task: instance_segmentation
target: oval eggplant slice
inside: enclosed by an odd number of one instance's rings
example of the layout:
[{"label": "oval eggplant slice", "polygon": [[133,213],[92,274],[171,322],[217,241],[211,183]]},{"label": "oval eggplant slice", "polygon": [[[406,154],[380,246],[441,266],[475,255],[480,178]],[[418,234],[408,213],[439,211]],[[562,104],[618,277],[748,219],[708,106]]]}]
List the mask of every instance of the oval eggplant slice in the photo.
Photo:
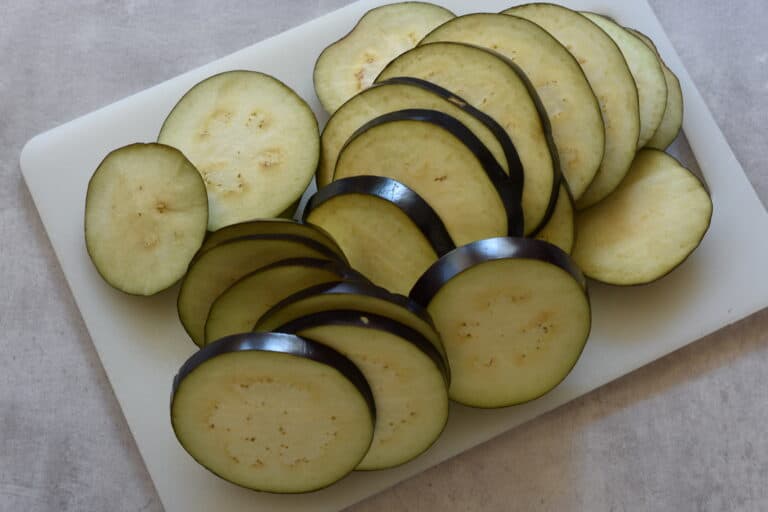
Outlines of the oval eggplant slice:
[{"label": "oval eggplant slice", "polygon": [[[534,89],[523,72],[514,63],[494,52],[465,44],[444,42],[422,45],[403,54],[388,65],[377,78],[377,82],[387,81],[404,77],[418,77],[449,90],[492,118],[501,126],[513,143],[523,169],[522,209],[524,216],[526,236],[534,233],[546,223],[554,206],[560,179],[560,168],[546,113]],[[508,155],[508,161],[515,161],[514,156]],[[511,172],[510,176],[515,182],[516,176]]]},{"label": "oval eggplant slice", "polygon": [[703,183],[692,173],[673,158],[660,150],[642,149],[638,154],[629,173],[617,190],[602,202],[579,213],[576,218],[577,238],[573,252],[573,258],[587,276],[593,279],[615,285],[632,285],[643,284],[659,279],[681,264],[701,242],[710,224],[713,205]]},{"label": "oval eggplant slice", "polygon": [[533,3],[512,8],[503,12],[530,20],[545,29],[553,36],[576,58],[598,99],[604,122],[605,134],[605,152],[596,175],[580,199],[580,204],[587,205],[595,203],[609,194],[620,182],[627,173],[636,152],[640,128],[640,118],[637,87],[627,64],[618,46],[602,29],[579,13],[562,6],[548,3]]},{"label": "oval eggplant slice", "polygon": [[682,127],[683,113],[683,99],[682,92],[679,80],[666,64],[652,40],[647,36],[639,31],[624,27],[637,37],[656,54],[662,69],[667,87],[667,100],[663,118],[659,126],[651,139],[646,143],[646,147],[654,149],[664,150],[671,145],[679,133]]},{"label": "oval eggplant slice", "polygon": [[569,255],[572,250],[575,238],[575,213],[572,199],[566,184],[562,182],[555,209],[548,223],[536,234],[535,238],[555,245]]},{"label": "oval eggplant slice", "polygon": [[346,261],[343,253],[334,239],[326,232],[316,226],[312,226],[297,222],[293,220],[275,218],[277,219],[262,219],[230,225],[208,234],[199,251],[201,253],[226,241],[253,235],[288,235],[304,237],[324,245],[339,256],[342,260]]},{"label": "oval eggplant slice", "polygon": [[498,52],[518,64],[533,85],[547,112],[563,175],[574,197],[578,199],[592,181],[602,161],[605,145],[605,130],[598,102],[592,89],[577,61],[555,38],[535,23],[515,16],[499,14],[471,14],[453,19],[445,23],[426,36],[420,44],[442,41],[462,42],[488,48]]},{"label": "oval eggplant slice", "polygon": [[205,345],[225,336],[238,333],[249,332],[262,315],[281,300],[299,291],[322,283],[337,282],[346,279],[366,279],[340,262],[311,258],[293,258],[280,261],[259,269],[237,281],[218,296],[211,306],[205,326]]},{"label": "oval eggplant slice", "polygon": [[328,486],[350,473],[365,456],[372,440],[376,415],[372,391],[359,369],[347,358],[325,345],[293,335],[274,333],[245,333],[224,338],[198,351],[182,367],[174,380],[170,411],[172,427],[179,442],[194,459],[208,470],[231,483],[255,490],[279,493],[297,493],[313,491]]},{"label": "oval eggplant slice", "polygon": [[447,89],[422,79],[411,77],[395,77],[378,83],[350,99],[331,116],[324,128],[321,137],[321,159],[317,174],[318,186],[321,188],[332,181],[337,157],[344,144],[359,127],[378,116],[395,111],[412,108],[437,110],[454,117],[476,135],[492,154],[502,168],[518,186],[516,203],[520,201],[523,184],[522,165],[512,142],[505,130],[494,119],[471,105]]},{"label": "oval eggplant slice", "polygon": [[304,221],[319,226],[331,234],[348,256],[351,266],[364,275],[375,284],[396,293],[406,294],[421,275],[437,258],[455,247],[443,223],[431,207],[416,193],[401,183],[391,179],[375,176],[357,176],[338,180],[323,188],[310,198],[304,212]]},{"label": "oval eggplant slice", "polygon": [[358,466],[358,470],[373,470],[389,468],[408,462],[429,448],[436,440],[444,428],[448,418],[447,369],[441,355],[429,341],[416,331],[386,317],[353,311],[329,311],[300,318],[278,328],[277,331],[307,336],[338,351],[350,359],[361,371],[372,389],[377,414],[373,441],[368,453]]},{"label": "oval eggplant slice", "polygon": [[341,151],[335,169],[334,180],[357,175],[379,175],[400,181],[420,195],[439,215],[455,243],[459,245],[478,239],[508,234],[510,227],[521,225],[514,215],[519,212],[519,203],[515,204],[515,192],[511,182],[487,149],[477,137],[455,118],[438,111],[418,109],[409,109],[383,115],[370,121],[358,129]]},{"label": "oval eggplant slice", "polygon": [[662,68],[655,54],[637,37],[612,20],[604,16],[589,12],[581,12],[584,16],[604,30],[618,45],[624,56],[636,83],[638,92],[640,112],[640,132],[638,142],[638,148],[643,148],[651,138],[661,123],[666,106],[667,88]]},{"label": "oval eggplant slice", "polygon": [[263,315],[254,327],[254,331],[270,331],[295,319],[325,311],[348,310],[387,317],[417,331],[432,343],[444,357],[444,351],[441,340],[427,311],[421,306],[407,297],[390,293],[384,289],[368,283],[347,281],[342,283],[319,285],[299,292],[283,300]]},{"label": "oval eggplant slice", "polygon": [[344,144],[360,126],[377,117],[390,112],[413,108],[436,110],[443,112],[459,120],[479,138],[492,154],[504,170],[509,169],[501,143],[490,129],[474,115],[475,109],[468,111],[462,107],[462,103],[454,101],[450,92],[447,97],[438,93],[425,82],[413,83],[388,81],[375,85],[356,95],[335,111],[326,124],[321,135],[321,159],[317,174],[318,187],[323,187],[332,181],[337,158]]},{"label": "oval eggplant slice", "polygon": [[313,76],[315,91],[324,109],[332,114],[345,102],[371,85],[374,79],[385,65],[395,57],[407,50],[416,46],[421,39],[434,28],[454,17],[453,13],[442,7],[424,2],[402,2],[374,8],[363,15],[355,27],[345,36],[324,49],[316,61]]},{"label": "oval eggplant slice", "polygon": [[212,304],[221,293],[241,278],[260,268],[284,259],[304,257],[319,258],[334,261],[340,261],[337,255],[323,245],[302,237],[283,235],[254,235],[225,242],[199,254],[189,267],[180,288],[177,305],[180,321],[191,338],[198,346],[203,346],[205,339],[205,324]]},{"label": "oval eggplant slice", "polygon": [[89,181],[85,206],[84,231],[87,251],[97,270],[104,280],[113,287],[129,294],[152,295],[173,285],[184,275],[191,260],[203,241],[208,214],[208,206],[204,184],[195,168],[182,153],[174,148],[158,144],[133,144],[113,151],[102,161]]},{"label": "oval eggplant slice", "polygon": [[167,117],[158,136],[158,141],[178,148],[193,162],[204,179],[208,193],[209,209],[208,229],[212,231],[228,225],[253,219],[277,217],[299,199],[311,181],[319,161],[319,128],[314,114],[306,102],[284,83],[266,74],[250,71],[229,71],[211,77],[197,84],[185,94]]},{"label": "oval eggplant slice", "polygon": [[426,305],[443,340],[452,375],[449,393],[451,399],[469,406],[488,408],[519,404],[537,398],[551,390],[567,376],[580,356],[590,332],[591,314],[584,278],[568,256],[557,247],[539,240],[504,237],[479,241],[459,248],[443,257],[429,269],[413,289],[411,297]]}]

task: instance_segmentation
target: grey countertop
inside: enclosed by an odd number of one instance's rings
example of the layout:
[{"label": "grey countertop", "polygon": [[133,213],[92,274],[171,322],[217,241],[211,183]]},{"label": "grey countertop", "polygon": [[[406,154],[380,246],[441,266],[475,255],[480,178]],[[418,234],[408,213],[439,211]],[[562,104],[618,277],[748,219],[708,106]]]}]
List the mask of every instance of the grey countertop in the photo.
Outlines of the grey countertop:
[{"label": "grey countertop", "polygon": [[[4,0],[0,12],[0,364],[0,511],[49,511],[162,510],[159,501],[81,319],[20,173],[18,159],[23,143],[33,135],[348,3],[344,0],[258,0],[206,1]],[[351,508],[356,511],[420,510],[683,511],[768,511],[768,311],[765,310]],[[768,42],[766,31],[767,0],[650,0],[653,7],[764,203],[768,198]]]}]

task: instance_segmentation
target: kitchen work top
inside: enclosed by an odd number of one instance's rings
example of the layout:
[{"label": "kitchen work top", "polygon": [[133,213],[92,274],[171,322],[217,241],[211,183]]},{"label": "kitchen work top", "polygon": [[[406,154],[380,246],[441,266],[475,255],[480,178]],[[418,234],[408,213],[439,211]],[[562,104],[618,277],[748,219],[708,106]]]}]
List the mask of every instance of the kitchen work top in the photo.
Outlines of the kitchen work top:
[{"label": "kitchen work top", "polygon": [[[19,170],[18,157],[25,140],[38,133],[349,3],[341,0],[228,2],[224,5],[202,2],[25,2],[7,1],[0,24],[0,177],[6,186],[0,188],[0,277],[4,286],[0,309],[0,511],[90,510],[163,510],[71,296]],[[350,508],[355,511],[414,510],[768,510],[768,441],[763,432],[768,420],[768,389],[763,381],[768,365],[768,312],[763,311],[401,484]],[[768,109],[768,39],[762,31],[768,7],[762,0],[751,0],[732,5],[723,2],[649,0],[663,26],[764,203],[768,197],[766,113]]]}]

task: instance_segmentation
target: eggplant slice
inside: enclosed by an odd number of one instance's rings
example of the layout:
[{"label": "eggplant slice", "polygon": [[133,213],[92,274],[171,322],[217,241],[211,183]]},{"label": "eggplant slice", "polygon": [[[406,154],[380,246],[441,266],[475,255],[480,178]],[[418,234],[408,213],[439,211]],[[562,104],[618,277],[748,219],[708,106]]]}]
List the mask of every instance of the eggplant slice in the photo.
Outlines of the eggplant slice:
[{"label": "eggplant slice", "polygon": [[535,236],[536,239],[548,242],[558,247],[566,253],[570,254],[572,250],[575,238],[575,211],[572,198],[567,188],[567,184],[562,182],[555,209],[548,223]]},{"label": "eggplant slice", "polygon": [[271,331],[295,319],[326,311],[348,310],[384,316],[404,325],[420,333],[424,338],[428,339],[444,357],[444,348],[430,316],[422,306],[407,297],[390,293],[384,289],[368,283],[347,281],[342,283],[332,283],[316,286],[299,292],[283,300],[263,315],[254,327],[254,331]]},{"label": "eggplant slice", "polygon": [[326,124],[321,136],[321,159],[317,175],[318,187],[321,188],[332,181],[337,158],[344,144],[356,130],[367,122],[386,113],[413,108],[437,110],[456,118],[478,137],[488,149],[507,174],[510,174],[510,166],[513,166],[514,180],[519,182],[522,190],[521,174],[522,168],[512,143],[505,131],[491,118],[448,90],[424,80],[410,77],[396,77],[374,85],[350,99],[333,114]]},{"label": "eggplant slice", "polygon": [[647,283],[659,279],[681,264],[701,242],[710,224],[713,206],[704,184],[692,173],[672,157],[659,150],[645,149],[639,151],[628,175],[616,191],[603,201],[577,214],[576,223],[578,235],[572,255],[587,277],[613,285],[634,285]]},{"label": "eggplant slice", "polygon": [[640,111],[640,133],[637,147],[642,148],[650,140],[662,121],[667,100],[667,87],[661,65],[653,51],[649,48],[636,36],[611,19],[598,14],[587,12],[581,12],[584,16],[604,30],[617,44],[625,58],[637,86]]},{"label": "eggplant slice", "polygon": [[595,177],[603,157],[605,146],[605,130],[598,102],[592,89],[576,59],[551,35],[533,22],[512,15],[479,13],[457,17],[441,25],[425,37],[420,44],[442,41],[465,42],[494,50],[515,62],[523,71],[533,85],[547,112],[563,175],[575,199],[579,198]]},{"label": "eggplant slice", "polygon": [[483,238],[506,235],[511,227],[521,225],[514,215],[519,212],[519,203],[515,204],[514,187],[495,159],[477,137],[456,119],[439,111],[418,109],[409,109],[385,114],[370,121],[358,129],[341,151],[335,169],[334,180],[359,175],[376,175],[391,178],[401,182],[421,196],[439,215],[455,243],[459,245]]},{"label": "eggplant slice", "polygon": [[181,279],[204,238],[208,215],[208,206],[204,184],[195,168],[182,153],[174,148],[158,144],[133,144],[113,151],[102,161],[89,181],[86,197],[84,227],[87,251],[98,272],[107,283],[117,289],[130,294],[151,295],[166,289]]},{"label": "eggplant slice", "polygon": [[443,223],[431,207],[416,193],[401,183],[391,179],[375,176],[356,176],[336,181],[321,189],[309,199],[304,212],[304,221],[322,227],[337,240],[353,267],[375,284],[396,293],[406,294],[421,275],[437,258],[455,247]]},{"label": "eggplant slice", "polygon": [[211,307],[216,298],[230,286],[243,277],[258,269],[284,259],[304,257],[319,258],[334,261],[340,261],[337,255],[325,246],[312,240],[301,237],[288,235],[254,235],[228,241],[199,254],[192,263],[181,285],[177,303],[177,307],[180,321],[191,338],[198,346],[203,346],[205,339],[205,324]]},{"label": "eggplant slice", "polygon": [[491,408],[513,405],[532,400],[550,391],[566,377],[578,360],[590,332],[591,312],[584,277],[566,254],[555,246],[539,240],[503,237],[475,242],[459,248],[443,257],[424,274],[411,293],[413,299],[426,305],[443,340],[451,369],[450,398],[467,406]]},{"label": "eggplant slice", "polygon": [[174,381],[170,410],[172,427],[179,442],[198,463],[225,480],[250,489],[278,493],[297,493],[313,491],[328,486],[350,473],[366,455],[374,435],[375,409],[372,391],[359,369],[348,359],[325,345],[293,335],[274,333],[248,333],[227,337],[198,351],[182,366]]},{"label": "eggplant slice", "polygon": [[[552,137],[547,115],[534,89],[523,72],[511,61],[492,51],[461,43],[442,42],[422,45],[399,56],[384,69],[377,79],[377,83],[405,77],[416,77],[430,82],[450,91],[495,120],[507,134],[513,144],[523,169],[522,209],[525,223],[524,234],[530,235],[545,225],[554,207],[559,187],[560,170],[557,152]],[[518,179],[510,168],[510,177],[514,182]],[[515,161],[514,157],[508,156],[508,161]]]},{"label": "eggplant slice", "polygon": [[421,454],[435,442],[444,428],[448,418],[448,372],[443,358],[431,343],[418,332],[386,317],[353,311],[328,311],[300,318],[279,327],[277,331],[305,336],[331,347],[350,359],[361,370],[372,390],[377,414],[373,441],[368,453],[358,466],[358,470],[375,470],[393,467],[409,461]]},{"label": "eggplant slice", "polygon": [[315,91],[326,112],[333,113],[347,100],[370,86],[383,67],[396,56],[411,48],[415,47],[422,38],[435,27],[454,17],[453,13],[442,7],[424,2],[403,2],[377,7],[367,12],[349,33],[323,50],[316,62],[313,75]]},{"label": "eggplant slice", "polygon": [[226,241],[253,235],[288,235],[304,237],[324,245],[330,250],[336,253],[340,259],[346,261],[343,253],[336,242],[329,234],[318,227],[305,224],[293,220],[276,218],[274,219],[262,219],[230,225],[208,234],[199,252],[199,254]]},{"label": "eggplant slice", "polygon": [[257,270],[245,276],[233,284],[218,296],[211,306],[205,326],[205,345],[228,335],[249,332],[262,315],[281,300],[299,291],[319,284],[342,281],[346,279],[366,279],[340,262],[311,258],[293,258],[280,261]]},{"label": "eggplant slice", "polygon": [[527,19],[541,26],[559,41],[577,60],[598,99],[605,127],[605,152],[595,177],[580,198],[580,204],[586,206],[598,202],[618,186],[630,167],[636,151],[640,128],[640,118],[637,87],[627,64],[618,46],[601,28],[579,13],[562,6],[546,3],[531,3],[512,8],[503,12]]},{"label": "eggplant slice", "polygon": [[663,118],[659,126],[651,139],[646,143],[646,147],[654,149],[664,150],[671,145],[678,135],[682,127],[683,115],[684,106],[682,92],[679,80],[676,76],[665,63],[653,41],[646,35],[636,30],[627,28],[630,32],[636,36],[655,53],[661,65],[667,87],[667,100]]},{"label": "eggplant slice", "polygon": [[319,159],[319,128],[314,114],[306,102],[284,83],[266,74],[250,71],[229,71],[211,77],[197,84],[184,95],[167,117],[158,137],[158,141],[178,148],[190,159],[204,178],[208,194],[209,208],[208,229],[212,231],[228,225],[259,218],[269,218],[281,215],[299,199],[313,178]]}]

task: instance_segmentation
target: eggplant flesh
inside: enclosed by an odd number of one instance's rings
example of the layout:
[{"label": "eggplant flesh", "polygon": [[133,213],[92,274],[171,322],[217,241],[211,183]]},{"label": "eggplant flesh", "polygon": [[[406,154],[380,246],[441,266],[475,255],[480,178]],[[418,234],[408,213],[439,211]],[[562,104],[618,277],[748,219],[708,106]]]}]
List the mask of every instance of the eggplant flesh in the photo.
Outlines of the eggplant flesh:
[{"label": "eggplant flesh", "polygon": [[[450,91],[495,120],[507,134],[513,144],[523,169],[521,200],[524,219],[524,233],[529,236],[546,223],[555,200],[559,184],[560,170],[557,152],[553,141],[546,113],[534,89],[521,69],[509,60],[494,52],[467,44],[448,42],[441,42],[421,45],[403,54],[390,63],[377,78],[377,83],[404,76],[421,78]],[[515,176],[510,172],[510,177],[515,180]]]},{"label": "eggplant flesh", "polygon": [[468,43],[491,49],[512,60],[521,68],[534,87],[546,111],[557,151],[562,172],[574,197],[578,199],[595,177],[605,150],[605,129],[597,98],[576,59],[552,36],[538,25],[525,19],[503,14],[490,14],[480,13],[457,17],[443,24],[425,37],[421,44],[442,41],[451,41]]},{"label": "eggplant flesh", "polygon": [[430,316],[423,307],[407,297],[391,293],[382,288],[369,284],[347,281],[342,283],[320,285],[298,292],[280,302],[262,316],[254,327],[255,331],[271,331],[293,320],[310,315],[326,311],[349,310],[383,316],[406,326],[418,332],[432,343],[444,357],[444,348]]},{"label": "eggplant flesh", "polygon": [[519,225],[513,215],[519,210],[510,181],[488,150],[466,127],[454,118],[438,111],[417,109],[409,109],[383,115],[361,126],[343,147],[336,165],[334,180],[357,175],[380,175],[400,181],[420,195],[438,214],[457,245],[484,238],[507,235],[511,226]]},{"label": "eggplant flesh", "polygon": [[442,7],[430,3],[409,1],[381,6],[373,9],[364,14],[353,29],[346,35],[323,50],[315,64],[313,79],[315,91],[324,109],[330,113],[335,112],[343,103],[368,87],[383,67],[396,56],[418,44],[422,37],[435,27],[454,17],[453,13]]},{"label": "eggplant flesh", "polygon": [[277,329],[281,332],[296,333],[328,345],[343,354],[358,366],[372,388],[377,414],[373,441],[368,453],[356,469],[367,470],[390,468],[404,463],[416,457],[432,445],[444,428],[448,417],[447,366],[433,345],[416,331],[385,317],[354,311],[329,311],[299,318]]},{"label": "eggplant flesh", "polygon": [[371,389],[361,372],[351,361],[332,349],[314,341],[287,334],[273,333],[248,333],[226,337],[200,350],[183,365],[174,381],[170,411],[173,430],[181,445],[201,465],[227,481],[254,490],[281,493],[309,492],[330,485],[351,472],[367,453],[373,438],[375,419],[375,406]]},{"label": "eggplant flesh", "polygon": [[588,277],[608,284],[619,285],[636,285],[652,282],[671,272],[689,256],[701,242],[709,226],[713,209],[712,201],[702,181],[672,157],[659,150],[644,149],[639,151],[629,173],[620,186],[608,198],[577,215],[576,222],[578,236],[572,254],[574,259]]},{"label": "eggplant flesh", "polygon": [[260,316],[282,299],[300,290],[324,283],[341,281],[347,278],[354,278],[352,272],[344,265],[338,262],[312,258],[295,258],[281,261],[261,268],[237,281],[218,296],[211,306],[205,325],[205,345],[226,336],[250,331]]},{"label": "eggplant flesh", "polygon": [[179,318],[183,326],[192,339],[198,346],[202,346],[205,340],[205,323],[212,304],[221,293],[241,278],[258,269],[284,259],[300,257],[320,258],[332,261],[339,261],[338,256],[324,245],[302,237],[287,235],[254,235],[228,241],[204,252],[192,262],[182,282],[177,303]]}]

